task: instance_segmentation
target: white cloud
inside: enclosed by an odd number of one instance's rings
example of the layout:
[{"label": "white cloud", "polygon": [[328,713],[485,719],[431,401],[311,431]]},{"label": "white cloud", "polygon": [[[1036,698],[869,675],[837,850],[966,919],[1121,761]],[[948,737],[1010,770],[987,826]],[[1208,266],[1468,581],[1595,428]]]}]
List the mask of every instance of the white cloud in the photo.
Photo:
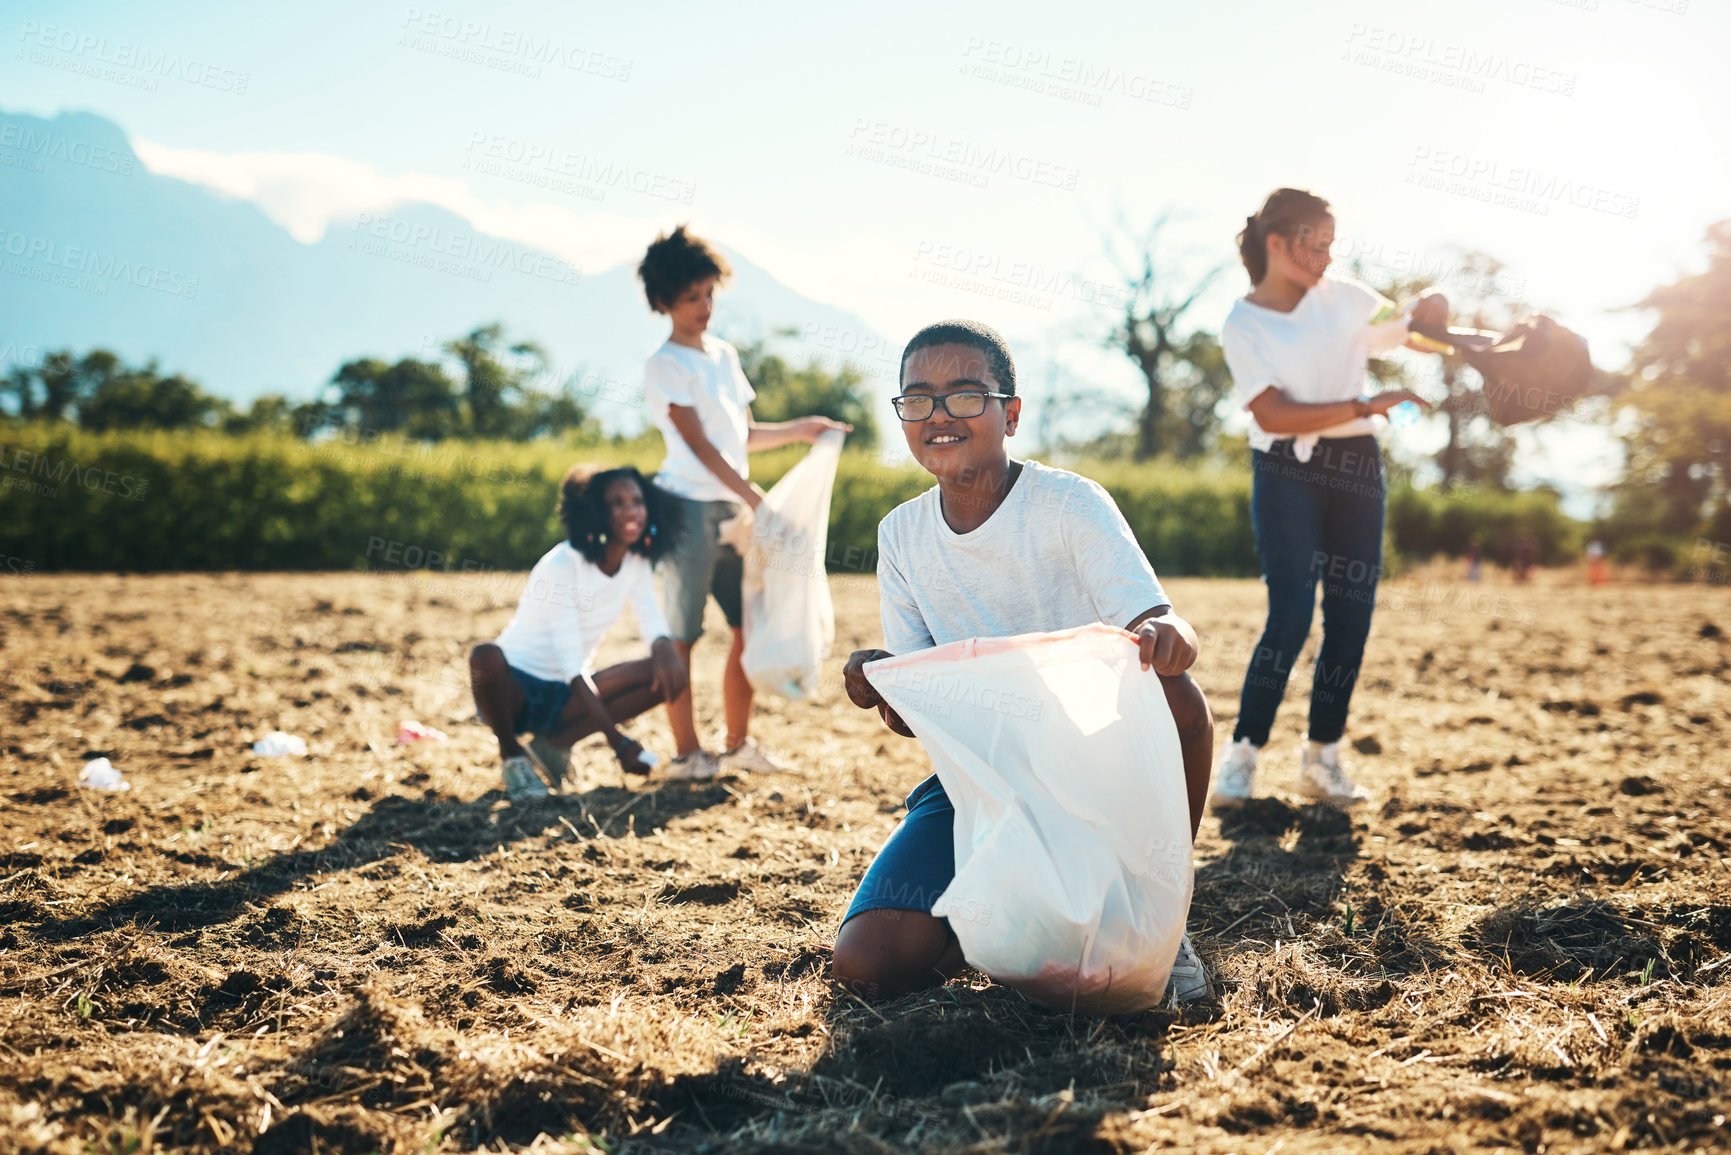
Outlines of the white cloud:
[{"label": "white cloud", "polygon": [[428,203],[460,215],[482,232],[549,251],[583,270],[605,269],[637,255],[657,224],[655,218],[637,219],[610,212],[582,212],[557,203],[492,200],[479,196],[466,180],[415,173],[389,176],[364,163],[323,153],[219,152],[171,147],[143,140],[133,142],[137,155],[151,172],[205,186],[228,197],[250,201],[302,243],[318,243],[333,222],[348,220],[362,213],[381,213],[406,203]]}]

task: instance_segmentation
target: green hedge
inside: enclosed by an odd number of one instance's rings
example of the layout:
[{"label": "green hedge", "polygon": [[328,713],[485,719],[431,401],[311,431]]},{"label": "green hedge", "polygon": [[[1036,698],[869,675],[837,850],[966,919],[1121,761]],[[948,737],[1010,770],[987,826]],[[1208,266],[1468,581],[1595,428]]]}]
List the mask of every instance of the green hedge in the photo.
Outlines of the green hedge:
[{"label": "green hedge", "polygon": [[[557,539],[556,483],[574,460],[654,468],[662,454],[655,436],[608,444],[334,441],[316,445],[276,435],[234,437],[211,433],[86,433],[64,426],[0,426],[0,571],[323,570],[368,569],[521,570]],[[1252,577],[1258,570],[1249,520],[1250,481],[1247,470],[1101,462],[1074,466],[1108,487],[1161,574]],[[1473,494],[1450,497],[1424,491],[1396,490],[1390,501],[1391,547],[1404,557],[1463,552],[1473,531],[1489,543],[1530,531],[1548,562],[1577,553],[1581,527],[1562,516],[1550,494]],[[833,502],[828,563],[832,571],[874,570],[876,527],[883,514],[931,485],[923,471],[852,453],[844,455]],[[767,487],[799,459],[804,449],[792,447],[753,457],[753,477]]]}]

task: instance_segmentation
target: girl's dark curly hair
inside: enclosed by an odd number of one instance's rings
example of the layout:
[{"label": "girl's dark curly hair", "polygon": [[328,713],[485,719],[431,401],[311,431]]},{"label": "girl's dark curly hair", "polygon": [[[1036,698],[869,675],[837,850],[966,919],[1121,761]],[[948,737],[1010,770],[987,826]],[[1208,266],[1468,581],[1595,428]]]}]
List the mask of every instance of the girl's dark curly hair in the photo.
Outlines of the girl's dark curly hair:
[{"label": "girl's dark curly hair", "polygon": [[671,506],[667,494],[632,466],[601,470],[593,466],[578,464],[569,470],[561,484],[561,498],[558,513],[572,547],[593,564],[600,564],[604,557],[611,519],[606,503],[606,490],[615,481],[630,480],[640,488],[646,505],[646,523],[643,537],[628,548],[654,562],[666,554],[672,545]]},{"label": "girl's dark curly hair", "polygon": [[683,224],[668,234],[660,234],[648,248],[637,270],[649,305],[655,312],[666,313],[685,290],[694,283],[712,277],[725,281],[731,276],[732,270],[723,254],[708,242],[688,232]]}]

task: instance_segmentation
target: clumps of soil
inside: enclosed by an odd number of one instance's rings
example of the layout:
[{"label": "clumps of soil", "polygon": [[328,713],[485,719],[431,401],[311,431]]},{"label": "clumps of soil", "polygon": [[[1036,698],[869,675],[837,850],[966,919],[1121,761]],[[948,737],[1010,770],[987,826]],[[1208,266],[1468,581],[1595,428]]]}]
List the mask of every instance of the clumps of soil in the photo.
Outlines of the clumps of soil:
[{"label": "clumps of soil", "polygon": [[1519,905],[1498,909],[1478,922],[1469,939],[1493,960],[1505,964],[1512,974],[1573,982],[1592,976],[1602,978],[1643,973],[1650,962],[1660,965],[1662,977],[1670,973],[1664,947],[1651,935],[1634,927],[1629,917],[1603,900],[1587,899],[1531,905]]}]

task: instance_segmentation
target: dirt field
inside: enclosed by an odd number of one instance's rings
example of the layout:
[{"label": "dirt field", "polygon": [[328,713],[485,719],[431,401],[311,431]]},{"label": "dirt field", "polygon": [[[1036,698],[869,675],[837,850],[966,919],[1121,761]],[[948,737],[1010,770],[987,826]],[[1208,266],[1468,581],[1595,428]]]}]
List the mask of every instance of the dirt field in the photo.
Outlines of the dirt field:
[{"label": "dirt field", "polygon": [[[1373,801],[1351,819],[1280,792],[1293,781],[1308,676],[1294,677],[1258,801],[1230,822],[1204,821],[1191,926],[1224,991],[1220,1003],[1103,1022],[1045,1012],[975,974],[925,995],[868,1008],[828,983],[828,945],[846,899],[926,768],[923,753],[841,699],[760,708],[759,737],[799,767],[793,776],[623,787],[603,747],[580,748],[586,789],[528,808],[503,803],[493,741],[471,717],[463,655],[508,619],[517,583],[495,577],[209,576],[8,578],[0,588],[4,704],[0,708],[0,1149],[55,1152],[547,1149],[833,1151],[1556,1151],[1725,1149],[1731,1097],[1731,688],[1731,589],[1675,587],[1480,586],[1417,577],[1386,584],[1350,733]],[[1202,679],[1226,734],[1263,601],[1254,582],[1173,582],[1172,595],[1203,635]],[[873,585],[839,579],[837,659],[878,639]],[[719,634],[699,646],[699,718],[718,725]],[[133,787],[110,796],[74,784],[81,764],[108,755]],[[275,727],[307,737],[307,759],[258,759],[247,744]],[[449,743],[392,745],[403,717],[445,728]],[[659,714],[632,729],[665,750]]]}]

